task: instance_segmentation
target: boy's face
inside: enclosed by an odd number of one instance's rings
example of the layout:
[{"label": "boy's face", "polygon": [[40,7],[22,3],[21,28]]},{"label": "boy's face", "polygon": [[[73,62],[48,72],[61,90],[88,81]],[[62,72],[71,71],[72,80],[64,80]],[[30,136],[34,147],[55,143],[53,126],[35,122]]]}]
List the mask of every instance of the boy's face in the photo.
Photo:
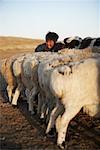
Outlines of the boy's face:
[{"label": "boy's face", "polygon": [[55,43],[53,40],[50,40],[46,41],[46,44],[49,49],[53,48],[53,47]]}]

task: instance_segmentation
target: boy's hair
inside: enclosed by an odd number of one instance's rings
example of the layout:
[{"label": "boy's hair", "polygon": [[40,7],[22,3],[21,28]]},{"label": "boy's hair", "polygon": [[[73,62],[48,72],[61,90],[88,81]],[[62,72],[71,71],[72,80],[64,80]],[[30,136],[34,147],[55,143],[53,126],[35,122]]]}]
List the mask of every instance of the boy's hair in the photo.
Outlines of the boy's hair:
[{"label": "boy's hair", "polygon": [[55,43],[57,41],[59,37],[58,34],[57,34],[54,32],[48,32],[45,37],[46,41],[51,40],[53,40]]}]

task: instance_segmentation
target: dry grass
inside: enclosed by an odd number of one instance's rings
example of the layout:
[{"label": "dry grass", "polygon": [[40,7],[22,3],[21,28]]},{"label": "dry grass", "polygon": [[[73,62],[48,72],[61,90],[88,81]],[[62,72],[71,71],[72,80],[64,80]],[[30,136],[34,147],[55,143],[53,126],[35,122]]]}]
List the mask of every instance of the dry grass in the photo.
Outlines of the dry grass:
[{"label": "dry grass", "polygon": [[38,45],[44,42],[43,40],[37,39],[19,38],[21,37],[17,38],[19,37],[0,37],[0,58],[5,58],[9,57],[18,53],[25,53],[34,51],[34,50],[37,46]]}]

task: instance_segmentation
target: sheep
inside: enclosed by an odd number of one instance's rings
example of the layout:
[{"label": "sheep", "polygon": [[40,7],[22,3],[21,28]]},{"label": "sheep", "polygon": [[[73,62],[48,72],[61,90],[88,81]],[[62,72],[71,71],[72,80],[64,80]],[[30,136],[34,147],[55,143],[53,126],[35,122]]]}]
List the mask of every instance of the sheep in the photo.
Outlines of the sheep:
[{"label": "sheep", "polygon": [[[43,109],[45,107],[45,103],[44,102],[42,107],[42,99],[44,99],[45,95],[41,88],[40,87],[38,83],[38,78],[37,73],[38,69],[38,65],[41,64],[41,63],[49,60],[50,61],[54,58],[59,56],[63,54],[61,54],[50,52],[37,52],[39,53],[34,53],[32,57],[32,61],[31,59],[24,60],[27,62],[25,64],[25,62],[21,65],[23,66],[22,69],[22,81],[24,85],[28,89],[29,93],[28,95],[29,97],[28,103],[29,105],[29,111],[33,114],[34,114],[34,110],[33,109],[35,96],[38,92],[39,96],[41,95],[41,100],[39,97],[38,100],[38,107],[37,112],[40,116],[41,109]],[[30,84],[32,85],[29,85],[29,78],[27,78],[26,79],[25,74],[23,70],[25,67],[27,71],[31,77],[30,82],[31,82]],[[30,65],[31,63],[32,64],[31,66],[33,67],[30,67]],[[42,118],[44,117],[41,117],[42,115],[39,117]],[[32,71],[31,72],[31,73],[28,72]],[[25,66],[22,65],[24,64]],[[26,82],[28,83],[25,83]]]},{"label": "sheep", "polygon": [[93,47],[96,47],[100,48],[100,38],[96,38],[96,39],[94,43]]},{"label": "sheep", "polygon": [[[48,84],[49,86],[49,79],[48,81],[49,77],[49,71],[56,67],[56,66],[61,65],[65,63],[69,63],[67,62],[71,61],[71,58],[68,56],[64,54],[58,54],[58,53],[54,55],[52,53],[51,59],[49,56],[48,60],[45,60],[40,63],[38,69],[38,80],[39,82],[41,99],[38,99],[38,100],[40,104],[41,108],[39,108],[40,119],[41,118],[45,118],[45,115],[48,108],[48,111],[52,109],[53,105],[54,104],[49,104],[52,102],[48,100],[52,97],[53,100],[53,98],[51,94],[50,93],[49,88]],[[47,75],[46,73],[45,75],[45,71],[48,71]],[[51,108],[49,107],[47,106],[51,106]]]},{"label": "sheep", "polygon": [[100,52],[100,38],[95,38],[87,37],[83,39],[80,46],[80,49],[88,48],[88,47],[92,48],[92,51],[95,52]]},{"label": "sheep", "polygon": [[87,37],[83,39],[80,46],[80,49],[88,48],[89,47],[93,49],[93,51],[96,47],[96,49],[100,49],[100,38],[95,38]]},{"label": "sheep", "polygon": [[93,52],[97,52],[100,53],[100,38],[96,38],[93,44],[92,50]]},{"label": "sheep", "polygon": [[80,46],[80,49],[82,49],[86,48],[90,46],[91,42],[93,39],[94,38],[88,37],[87,37],[83,39]]},{"label": "sheep", "polygon": [[30,56],[32,54],[24,54],[22,55],[17,57],[14,61],[12,65],[12,71],[16,81],[17,86],[16,86],[14,95],[12,99],[12,103],[11,104],[15,106],[17,105],[17,101],[22,90],[23,92],[24,88],[21,80],[21,71],[22,73],[21,65],[23,61],[25,58]]},{"label": "sheep", "polygon": [[[32,54],[30,53],[26,54],[24,54],[16,55],[5,60],[2,65],[2,73],[4,76],[6,80],[8,86],[7,87],[8,94],[9,100],[10,101],[12,105],[16,106],[17,104],[18,98],[20,94],[20,93],[23,89],[23,86],[21,76],[22,69],[21,66],[23,65],[21,65],[24,59],[32,57]],[[12,94],[13,94],[12,92],[15,88],[15,92],[13,96]],[[29,80],[28,83],[29,85]]]},{"label": "sheep", "polygon": [[[67,130],[68,125],[70,121],[80,110],[83,106],[83,110],[91,116],[100,115],[100,57],[96,57],[98,58],[89,58],[80,62],[76,62],[72,63],[71,62],[67,65],[59,66],[51,71],[49,74],[50,74],[50,76],[48,80],[50,79],[49,84],[49,89],[53,96],[55,96],[57,101],[56,100],[56,105],[54,109],[52,110],[46,133],[48,133],[54,124],[52,124],[52,121],[56,120],[56,129],[58,133],[57,144],[60,148],[64,148],[63,145],[64,140],[65,142],[65,138]],[[63,103],[64,109],[62,106]]]},{"label": "sheep", "polygon": [[[45,62],[50,61],[51,63],[52,59],[57,58],[61,57],[59,56],[64,54],[55,53],[57,52],[53,53],[55,52],[42,52],[38,53],[40,52],[32,54],[35,56],[38,61],[37,67],[36,65],[35,68],[37,68],[36,72],[35,70],[36,73],[38,69],[38,66],[43,62]],[[38,99],[38,107],[37,112],[40,116],[40,118],[44,118],[44,114],[41,112],[44,112],[44,109],[46,111],[45,107],[46,103],[44,103],[44,99],[46,99],[46,97],[45,93],[40,86],[41,85],[35,84],[35,86],[38,85],[37,89],[39,90],[37,90],[39,94]],[[29,107],[30,105],[29,109],[32,113],[32,109],[33,105],[32,106],[33,101],[34,97],[33,99],[30,95],[31,99],[30,97]],[[38,78],[38,76],[41,76],[41,72],[39,72],[37,77]],[[34,77],[34,73],[32,73],[33,78],[32,76],[33,79]],[[31,81],[34,82],[34,80]],[[35,77],[36,79],[36,74]],[[38,81],[38,79],[36,80]]]},{"label": "sheep", "polygon": [[16,88],[16,81],[14,76],[13,75],[12,68],[12,64],[15,58],[16,57],[12,57],[12,58],[7,59],[6,58],[2,64],[1,72],[4,77],[7,84],[7,91],[9,99],[10,103],[11,102],[12,96],[12,92],[14,88],[15,86]]},{"label": "sheep", "polygon": [[5,89],[7,86],[7,85],[4,75],[6,67],[5,67],[7,59],[1,59],[0,62],[0,93],[4,98],[5,96],[6,101],[8,101],[7,92],[6,93]]},{"label": "sheep", "polygon": [[[14,102],[16,98],[17,100],[19,95],[18,92],[19,94],[18,90],[20,87],[18,80],[19,80],[16,73],[17,73],[21,72],[20,65],[19,66],[18,64],[20,64],[20,60],[21,62],[22,60],[25,56],[25,54],[18,54],[14,56],[12,56],[9,58],[2,60],[1,67],[1,71],[2,75],[6,81],[7,85],[7,91],[10,104],[11,102],[13,106],[14,105],[16,105]],[[14,64],[16,63],[17,61],[17,68]],[[14,67],[12,66],[14,65]]]},{"label": "sheep", "polygon": [[[49,61],[53,59],[52,58],[60,56],[58,55],[63,55],[61,54],[50,52],[39,52],[41,53],[37,52],[39,53],[33,53],[31,57],[29,58],[28,56],[26,60],[26,57],[22,63],[22,72],[21,74],[22,82],[24,86],[27,90],[26,92],[28,96],[29,111],[33,114],[34,113],[33,109],[35,96],[38,92],[40,96],[41,94],[41,97],[46,97],[43,95],[43,91],[42,93],[41,90],[38,84],[37,71],[39,63],[49,60]],[[38,104],[38,114],[40,114],[41,105]],[[41,103],[42,100],[38,100],[38,103]]]},{"label": "sheep", "polygon": [[37,78],[36,71],[38,62],[36,58],[31,56],[26,58],[25,58],[22,63],[21,68],[22,69],[21,74],[21,79],[24,86],[27,90],[28,92],[29,90],[28,94],[28,98],[27,101],[29,105],[29,111],[31,111],[32,113],[33,109],[32,107],[33,105],[33,100],[30,99],[33,98],[34,100],[36,93],[37,95],[38,90],[37,92],[38,89],[36,88],[38,87],[37,82]]},{"label": "sheep", "polygon": [[[39,53],[34,53],[29,57],[25,58],[22,63],[22,69],[21,76],[22,82],[24,86],[27,90],[26,92],[28,96],[29,112],[30,110],[31,114],[34,114],[34,110],[33,109],[34,105],[35,97],[40,91],[38,83],[38,78],[37,71],[39,63],[46,59],[47,61],[48,57],[52,57],[52,53],[50,52],[37,52]],[[38,105],[38,111],[39,113],[39,108],[40,108]]]},{"label": "sheep", "polygon": [[[44,93],[46,90],[46,94],[50,96],[50,95],[54,95],[49,91],[51,91],[49,86],[50,82],[49,79],[50,81],[50,77],[51,75],[49,74],[52,74],[52,70],[58,66],[62,64],[62,65],[66,65],[69,63],[67,62],[73,61],[78,61],[82,62],[84,61],[80,59],[82,59],[87,58],[92,56],[92,54],[90,49],[87,49],[86,51],[79,51],[80,56],[79,54],[78,58],[75,54],[75,53],[74,51],[74,55],[69,55],[71,58],[71,60],[67,59],[66,60],[66,62],[64,62],[65,60],[62,59],[63,60],[61,64],[61,59],[62,58],[56,58],[56,60],[48,61],[47,63],[47,61],[40,63],[38,68],[39,78],[38,76],[39,80],[39,83],[42,90],[43,91],[44,89]],[[57,109],[59,108],[59,111],[62,112],[62,109],[60,109],[64,107],[61,105],[60,104],[61,108],[57,107],[56,106],[53,110],[53,112],[51,112],[51,117],[56,110]],[[60,71],[63,75],[63,71],[60,70]],[[71,62],[70,65],[72,66],[73,63]],[[70,54],[73,54],[71,53],[73,52],[69,51]],[[94,56],[92,57],[96,58],[96,56]],[[48,128],[47,130],[46,134],[48,132]],[[78,52],[77,49],[76,51]],[[89,53],[88,50],[90,51]],[[51,96],[54,97],[56,96]],[[47,103],[48,105],[48,100]],[[60,103],[59,101],[58,104]],[[67,55],[68,56],[68,52]],[[65,57],[66,59],[66,55]],[[59,61],[60,59],[60,63]],[[87,54],[89,55],[86,55]],[[66,71],[66,68],[65,69]],[[50,105],[50,102],[49,103]]]},{"label": "sheep", "polygon": [[[8,72],[10,72],[12,76],[9,77],[12,79],[13,79],[13,83],[11,83],[11,85],[9,85],[9,79],[7,80],[8,84],[7,90],[9,86],[10,88],[9,88],[11,92],[10,93],[11,93],[14,88],[15,90],[15,92],[13,97],[12,100],[11,104],[14,106],[18,105],[17,104],[18,98],[22,90],[23,92],[24,88],[21,77],[22,69],[22,64],[23,60],[27,58],[31,58],[32,57],[32,53],[29,53],[27,54],[16,55],[16,56],[10,58],[11,63],[9,63],[10,67],[11,67],[11,71]],[[13,88],[11,88],[11,86],[12,84],[13,86]],[[16,83],[16,87],[14,84],[14,83]],[[28,83],[29,85],[29,80]],[[9,93],[9,89],[8,92]]]},{"label": "sheep", "polygon": [[[41,118],[44,118],[45,117],[46,109],[46,107],[45,109],[46,106],[48,110],[48,107],[47,105],[51,106],[50,105],[49,103],[50,103],[49,99],[51,99],[50,89],[49,91],[48,87],[49,88],[48,84],[49,86],[49,71],[50,71],[54,68],[60,65],[62,65],[67,64],[72,61],[77,61],[82,59],[85,58],[91,57],[92,53],[91,54],[91,49],[87,49],[83,50],[82,51],[73,49],[74,50],[69,49],[65,49],[58,52],[58,55],[55,56],[57,57],[52,57],[51,61],[50,59],[49,59],[40,63],[38,69],[38,78],[40,87],[42,92],[41,93],[45,95],[45,97],[44,95],[45,99],[48,99],[44,101],[40,100],[40,103],[43,103],[43,107],[40,108],[39,111],[41,108],[40,115],[41,113]],[[49,108],[50,109],[52,109],[53,106],[54,108],[53,103],[51,108]],[[48,123],[48,119],[47,117],[47,121]],[[40,105],[42,106],[42,104]]]},{"label": "sheep", "polygon": [[76,36],[74,37],[69,37],[64,39],[65,47],[71,49],[76,48],[76,49],[80,48],[80,47],[82,40],[80,37]]}]

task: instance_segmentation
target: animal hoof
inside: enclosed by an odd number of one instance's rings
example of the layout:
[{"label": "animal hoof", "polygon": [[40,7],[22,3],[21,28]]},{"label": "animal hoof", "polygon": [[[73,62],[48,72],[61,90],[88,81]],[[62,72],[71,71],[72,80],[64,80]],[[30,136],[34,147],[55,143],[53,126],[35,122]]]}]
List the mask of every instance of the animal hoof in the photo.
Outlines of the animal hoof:
[{"label": "animal hoof", "polygon": [[47,134],[47,137],[51,138],[55,137],[55,132],[53,127]]},{"label": "animal hoof", "polygon": [[61,149],[65,149],[65,142],[61,143],[63,144],[58,144],[58,147]]},{"label": "animal hoof", "polygon": [[34,111],[30,111],[31,115],[35,115],[35,112]]},{"label": "animal hoof", "polygon": [[43,124],[45,123],[45,119],[44,118],[40,118],[40,123]]},{"label": "animal hoof", "polygon": [[19,107],[17,105],[13,105],[11,106],[15,109]]}]

